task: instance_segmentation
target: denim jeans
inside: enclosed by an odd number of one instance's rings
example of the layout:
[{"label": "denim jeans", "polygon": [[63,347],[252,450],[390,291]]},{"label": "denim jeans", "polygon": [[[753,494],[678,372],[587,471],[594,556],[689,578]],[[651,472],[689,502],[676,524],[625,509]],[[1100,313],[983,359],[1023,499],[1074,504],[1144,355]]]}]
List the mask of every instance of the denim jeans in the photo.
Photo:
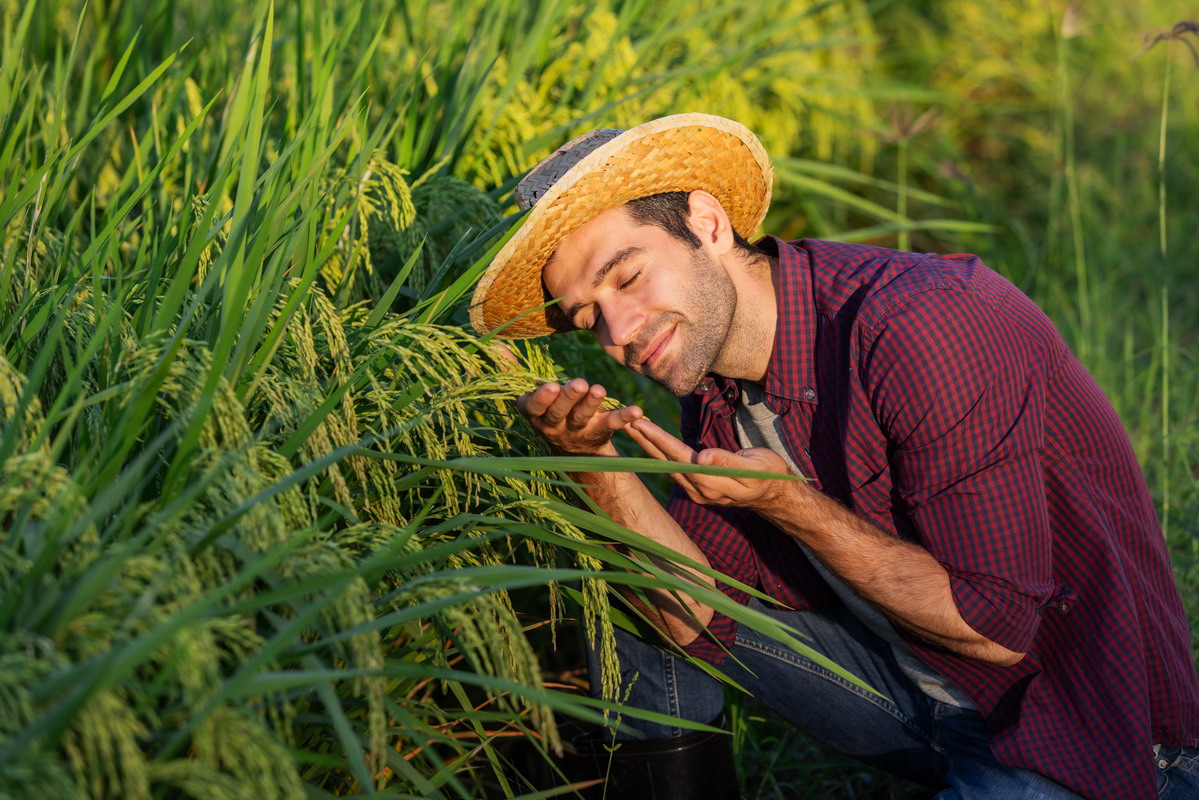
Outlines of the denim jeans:
[{"label": "denim jeans", "polygon": [[[741,626],[734,646],[719,670],[800,729],[868,765],[929,787],[943,787],[938,800],[1079,800],[1077,795],[1035,772],[1003,766],[993,757],[983,717],[977,712],[938,702],[925,695],[898,669],[890,646],[867,629],[847,610],[794,612],[769,608],[755,600],[750,605],[807,635],[806,643],[880,691],[884,698],[862,689],[747,626]],[[724,703],[721,682],[659,647],[618,629],[617,641],[621,667],[622,697],[628,692],[628,705],[696,722],[708,722],[717,717]],[[1199,752],[1194,748],[1162,748],[1159,753],[1146,752],[1146,770],[1156,765],[1160,798],[1199,798]],[[640,736],[658,738],[681,735],[683,728],[626,717],[622,721]],[[588,653],[590,671],[598,675],[595,653]]]}]

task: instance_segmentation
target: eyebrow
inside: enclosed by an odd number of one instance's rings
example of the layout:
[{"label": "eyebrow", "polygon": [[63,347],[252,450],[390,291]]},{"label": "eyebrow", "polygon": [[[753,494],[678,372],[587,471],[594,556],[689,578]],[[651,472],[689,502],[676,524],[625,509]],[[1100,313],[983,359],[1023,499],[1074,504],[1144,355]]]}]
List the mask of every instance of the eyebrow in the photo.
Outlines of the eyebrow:
[{"label": "eyebrow", "polygon": [[[625,261],[643,252],[644,248],[637,246],[629,246],[615,253],[596,271],[592,283],[592,288],[598,287],[612,270]],[[566,312],[571,324],[575,324],[574,320],[579,311],[588,304],[579,302],[572,305]]]}]

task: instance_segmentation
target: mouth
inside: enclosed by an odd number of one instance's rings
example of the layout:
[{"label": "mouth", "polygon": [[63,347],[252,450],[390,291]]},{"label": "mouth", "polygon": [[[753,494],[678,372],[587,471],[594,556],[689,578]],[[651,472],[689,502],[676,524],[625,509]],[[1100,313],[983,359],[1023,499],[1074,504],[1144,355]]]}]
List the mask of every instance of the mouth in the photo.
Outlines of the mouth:
[{"label": "mouth", "polygon": [[661,359],[670,343],[678,326],[671,326],[653,341],[644,351],[645,355],[641,362],[641,366],[644,371],[652,369]]}]

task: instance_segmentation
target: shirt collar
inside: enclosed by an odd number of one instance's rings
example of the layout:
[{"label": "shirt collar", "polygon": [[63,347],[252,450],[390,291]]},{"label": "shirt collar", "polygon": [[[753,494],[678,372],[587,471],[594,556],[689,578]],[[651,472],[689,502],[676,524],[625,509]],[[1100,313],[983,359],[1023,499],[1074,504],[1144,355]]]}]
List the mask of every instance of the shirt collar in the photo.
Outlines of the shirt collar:
[{"label": "shirt collar", "polygon": [[[767,395],[816,405],[819,400],[816,381],[814,357],[816,334],[816,316],[813,295],[810,257],[805,250],[772,236],[766,236],[754,244],[760,249],[778,258],[780,279],[778,292],[776,329],[764,389]],[[740,388],[735,380],[715,375],[701,386],[701,392],[711,399],[720,394],[731,409],[739,398]]]}]

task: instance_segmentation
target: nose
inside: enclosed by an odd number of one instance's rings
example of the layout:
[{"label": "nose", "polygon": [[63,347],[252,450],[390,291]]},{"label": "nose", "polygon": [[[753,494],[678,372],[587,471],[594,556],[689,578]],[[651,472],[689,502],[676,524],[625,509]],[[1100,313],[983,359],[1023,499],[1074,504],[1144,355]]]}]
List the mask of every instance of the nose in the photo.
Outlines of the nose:
[{"label": "nose", "polygon": [[624,297],[607,299],[600,304],[603,324],[602,339],[608,339],[606,343],[619,347],[624,347],[635,340],[645,323],[645,315],[635,298]]}]

